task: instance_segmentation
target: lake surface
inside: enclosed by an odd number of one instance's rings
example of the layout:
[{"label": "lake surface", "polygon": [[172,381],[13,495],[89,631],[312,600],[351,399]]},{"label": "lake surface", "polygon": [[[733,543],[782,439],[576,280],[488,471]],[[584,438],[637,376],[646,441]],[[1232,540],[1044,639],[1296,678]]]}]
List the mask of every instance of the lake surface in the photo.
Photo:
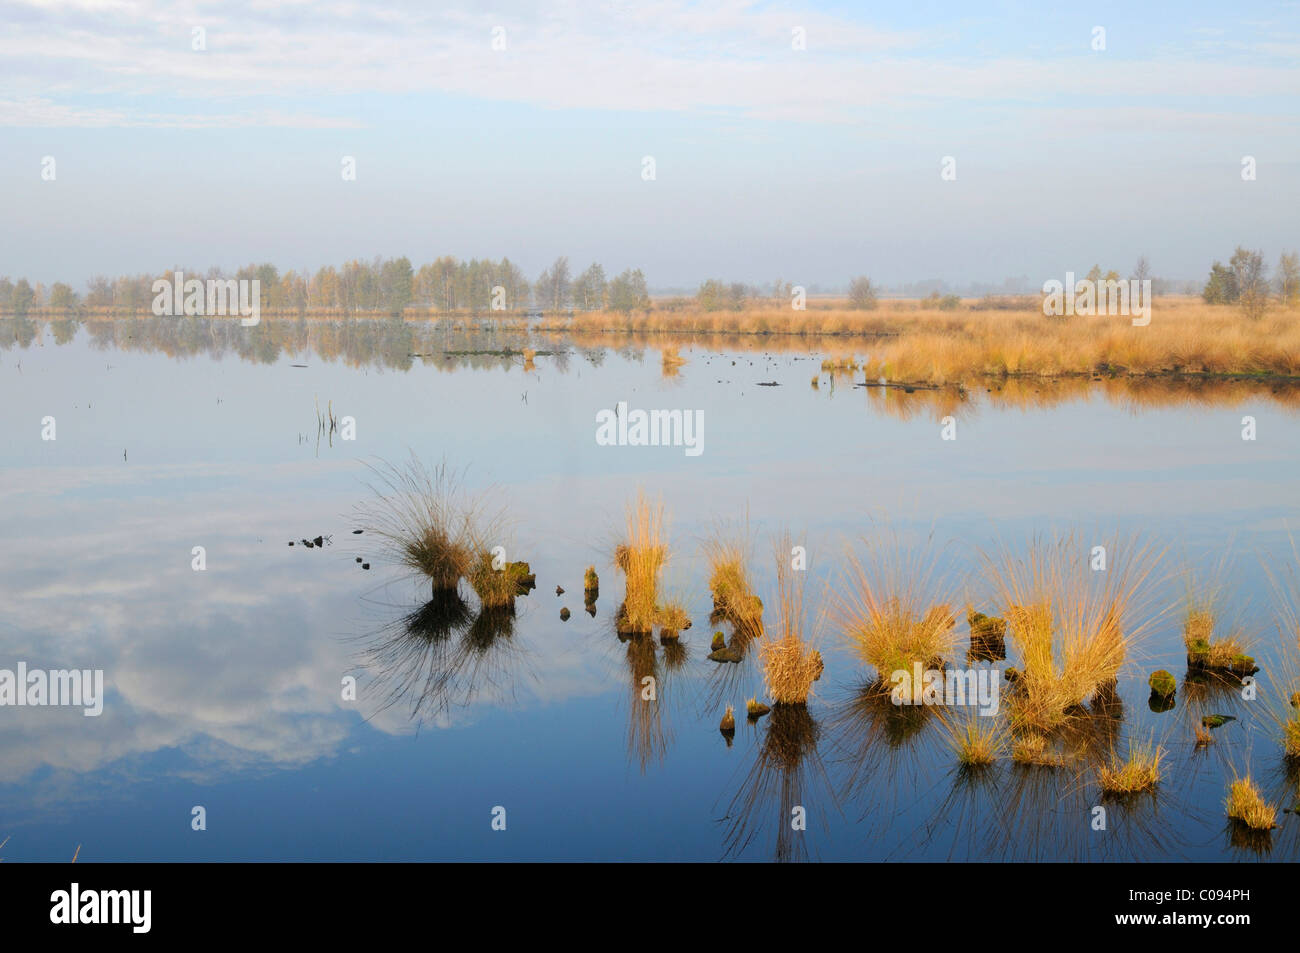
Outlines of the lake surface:
[{"label": "lake surface", "polygon": [[[264,322],[255,328],[191,318],[76,322],[0,319],[0,513],[0,667],[103,669],[104,713],[86,718],[78,708],[0,707],[0,857],[12,861],[109,860],[1216,860],[1296,860],[1300,825],[1291,813],[1262,841],[1236,837],[1222,813],[1228,780],[1249,770],[1276,805],[1296,806],[1300,785],[1281,760],[1267,677],[1283,664],[1268,571],[1293,565],[1300,431],[1294,396],[1262,387],[1127,386],[1108,381],[941,393],[855,388],[848,374],[809,385],[823,358],[848,348],[767,350],[672,340],[688,363],[666,376],[658,348],[612,336],[607,343],[445,324]],[[870,674],[828,622],[817,634],[827,665],[808,709],[739,722],[732,745],[717,730],[723,707],[765,692],[754,660],[723,668],[708,660],[711,605],[702,545],[718,522],[747,517],[755,537],[753,574],[769,607],[775,582],[771,540],[786,530],[809,554],[805,601],[816,616],[840,581],[846,548],[885,525],[911,539],[940,541],[942,567],[980,607],[979,550],[1022,545],[1033,533],[1074,532],[1085,542],[1135,532],[1168,548],[1147,601],[1161,614],[1120,676],[1116,741],[1155,739],[1169,751],[1157,794],[1107,806],[1107,830],[1090,827],[1099,796],[1090,774],[1001,764],[975,778],[962,772],[926,712],[906,724],[860,697]],[[367,466],[411,455],[462,470],[466,486],[509,508],[509,558],[530,561],[538,587],[519,601],[513,629],[422,651],[403,639],[403,622],[429,595],[354,529],[374,478]],[[671,518],[667,590],[684,598],[695,622],[676,649],[617,638],[612,627],[623,584],[611,561],[628,506],[640,488],[663,499]],[[1188,566],[1224,584],[1226,620],[1253,636],[1262,698],[1245,702],[1237,688],[1186,693],[1178,602]],[[702,449],[597,445],[596,414],[622,401],[633,408],[702,411]],[[1146,677],[1155,667],[1172,670],[1181,683],[1174,711],[1149,709]],[[1207,749],[1194,749],[1191,724],[1205,711],[1235,715]],[[603,581],[594,619],[583,611],[582,573],[592,563]],[[318,432],[318,410],[354,420],[355,440]],[[641,702],[640,678],[656,675],[657,700]],[[791,830],[792,806],[805,808],[807,830]],[[193,807],[206,809],[206,831],[191,830]],[[1254,417],[1257,439],[1242,440],[1243,416]],[[343,698],[344,677],[357,678],[357,699]],[[496,807],[505,807],[506,830],[491,827]],[[950,414],[957,439],[941,439]]]}]

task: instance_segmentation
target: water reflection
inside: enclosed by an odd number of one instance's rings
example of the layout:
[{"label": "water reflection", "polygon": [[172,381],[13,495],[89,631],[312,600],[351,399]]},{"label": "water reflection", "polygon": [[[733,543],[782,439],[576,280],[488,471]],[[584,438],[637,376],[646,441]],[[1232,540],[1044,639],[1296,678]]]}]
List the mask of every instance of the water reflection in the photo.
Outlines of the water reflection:
[{"label": "water reflection", "polygon": [[[811,360],[824,353],[823,342],[814,337],[604,331],[544,330],[519,320],[443,319],[417,321],[364,319],[274,318],[248,329],[233,320],[144,316],[111,318],[97,317],[52,319],[16,317],[0,318],[0,350],[25,349],[43,344],[47,335],[56,346],[71,344],[82,329],[95,349],[163,354],[174,359],[203,355],[218,359],[230,356],[259,365],[309,354],[327,363],[407,371],[419,366],[443,371],[521,368],[535,372],[535,358],[543,357],[546,368],[567,374],[578,360],[599,367],[608,351],[639,363],[647,361],[647,350],[657,348],[664,356],[659,371],[666,379],[713,373],[708,356],[682,364],[679,350],[758,352],[771,364],[774,355],[808,355]],[[967,420],[983,406],[1002,411],[1045,410],[1097,396],[1134,413],[1168,407],[1233,407],[1262,399],[1293,412],[1300,408],[1300,381],[1243,377],[1010,377],[950,386],[877,384],[837,371],[829,376],[842,390],[863,390],[867,404],[877,413],[905,421],[963,415]],[[833,385],[826,396],[835,398]]]},{"label": "water reflection", "polygon": [[724,818],[723,859],[734,859],[753,846],[770,844],[770,854],[777,862],[806,861],[812,856],[809,842],[828,827],[827,812],[838,812],[838,804],[827,771],[818,749],[822,730],[806,705],[775,704],[770,713],[757,724],[761,739],[755,748],[753,761],[728,807]]}]

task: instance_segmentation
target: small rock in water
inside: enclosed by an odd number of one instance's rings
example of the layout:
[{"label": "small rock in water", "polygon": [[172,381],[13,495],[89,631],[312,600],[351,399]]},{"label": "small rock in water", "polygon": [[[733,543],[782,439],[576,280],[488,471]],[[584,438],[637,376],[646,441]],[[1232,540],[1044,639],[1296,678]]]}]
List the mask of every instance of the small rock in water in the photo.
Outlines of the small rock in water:
[{"label": "small rock in water", "polygon": [[308,548],[313,548],[313,542],[303,539],[302,542],[303,545]]},{"label": "small rock in water", "polygon": [[287,545],[291,547],[295,545],[296,544],[292,541],[289,541]]},{"label": "small rock in water", "polygon": [[556,595],[558,596],[563,595],[565,591],[562,587],[557,585],[556,590]]},{"label": "small rock in water", "polygon": [[362,564],[362,569],[365,570],[369,570],[371,565],[367,562],[363,563]]},{"label": "small rock in water", "polygon": [[323,547],[323,537],[318,535],[313,541],[316,547]]},{"label": "small rock in water", "polygon": [[355,535],[358,535],[363,533],[363,529],[355,529],[351,532]]},{"label": "small rock in water", "polygon": [[362,563],[362,561],[363,561],[361,557],[356,557],[355,559],[356,563]]},{"label": "small rock in water", "polygon": [[571,615],[570,610],[566,607],[562,608],[560,613],[560,617],[562,621],[568,621]]}]

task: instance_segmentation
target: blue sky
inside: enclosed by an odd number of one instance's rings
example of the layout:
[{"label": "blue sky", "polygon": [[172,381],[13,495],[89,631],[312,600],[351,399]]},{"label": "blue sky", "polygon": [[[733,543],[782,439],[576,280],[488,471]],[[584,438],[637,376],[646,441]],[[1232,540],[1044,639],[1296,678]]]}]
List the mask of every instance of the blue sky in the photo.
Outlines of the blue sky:
[{"label": "blue sky", "polygon": [[[823,4],[645,2],[532,4],[316,3],[161,3],[110,0],[0,2],[0,273],[79,284],[91,275],[261,262],[311,269],[357,256],[511,256],[532,276],[561,253],[579,267],[598,259],[611,271],[641,266],[654,287],[692,286],[706,277],[838,286],[862,272],[888,284],[939,277],[954,283],[1025,275],[1032,284],[1098,263],[1124,272],[1145,252],[1158,275],[1195,278],[1240,242],[1276,254],[1300,245],[1295,210],[1300,207],[1300,3],[1045,4]],[[1243,155],[1255,156],[1259,177],[1244,183],[1240,169]],[[943,156],[956,158],[956,181],[939,178]],[[344,155],[356,159],[356,182],[339,175]],[[46,155],[57,162],[54,182],[40,177]],[[641,178],[644,156],[655,157],[655,180]],[[1093,50],[1094,27],[1105,29],[1105,50]],[[793,49],[794,29],[803,28],[807,49]],[[204,50],[193,50],[194,28],[204,29]]]}]

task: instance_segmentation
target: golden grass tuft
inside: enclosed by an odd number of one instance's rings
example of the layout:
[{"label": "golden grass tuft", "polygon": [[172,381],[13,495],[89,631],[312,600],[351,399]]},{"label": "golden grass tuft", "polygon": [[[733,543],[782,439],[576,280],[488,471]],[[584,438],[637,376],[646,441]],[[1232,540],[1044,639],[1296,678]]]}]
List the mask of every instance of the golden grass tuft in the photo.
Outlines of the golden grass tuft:
[{"label": "golden grass tuft", "polygon": [[1248,775],[1233,780],[1229,787],[1229,792],[1225,802],[1225,809],[1228,817],[1254,830],[1269,830],[1276,826],[1276,808],[1265,801],[1258,787]]},{"label": "golden grass tuft", "polygon": [[364,528],[380,539],[397,563],[430,579],[434,591],[452,591],[470,570],[476,555],[499,529],[500,516],[485,518],[481,504],[467,496],[462,490],[458,476],[443,463],[430,470],[413,453],[404,468],[386,463],[371,467],[379,483],[370,485],[376,500],[361,508],[360,519]]},{"label": "golden grass tuft", "polygon": [[[850,551],[845,562],[848,596],[840,596],[835,607],[838,625],[857,654],[876,670],[877,678],[887,682],[895,671],[912,672],[915,663],[929,669],[946,659],[955,648],[954,618],[942,585],[935,581],[934,560],[929,546],[906,553],[895,535],[886,544],[877,546],[868,543],[865,561]],[[913,682],[913,690],[919,693],[924,685]]]},{"label": "golden grass tuft", "polygon": [[992,765],[1005,754],[1005,742],[1004,731],[995,717],[969,715],[956,724],[945,717],[942,722],[948,736],[948,741],[960,765],[967,768],[982,768]]},{"label": "golden grass tuft", "polygon": [[823,657],[804,638],[805,621],[802,589],[804,574],[796,575],[789,558],[792,545],[790,536],[785,536],[776,543],[778,627],[775,633],[769,634],[761,643],[759,655],[769,695],[777,705],[801,705],[807,702],[814,682],[819,679],[824,669]]},{"label": "golden grass tuft", "polygon": [[1281,727],[1282,743],[1284,756],[1290,760],[1300,760],[1300,715],[1295,715],[1282,721]]},{"label": "golden grass tuft", "polygon": [[1112,751],[1108,760],[1098,766],[1098,783],[1103,794],[1113,796],[1124,796],[1153,790],[1161,779],[1161,763],[1165,753],[1164,748],[1147,743],[1140,745],[1131,744],[1127,758],[1121,759],[1116,752]]},{"label": "golden grass tuft", "polygon": [[1019,651],[1023,665],[1007,704],[1015,725],[1047,733],[1065,724],[1072,710],[1090,700],[1100,688],[1112,683],[1149,620],[1126,629],[1127,617],[1136,614],[1140,593],[1162,555],[1135,541],[1113,540],[1106,545],[1113,564],[1104,572],[1091,572],[1087,562],[1088,547],[1072,535],[1046,540],[1035,537],[1025,558],[1004,551],[983,556],[984,565],[1006,609],[1012,641]]},{"label": "golden grass tuft", "polygon": [[470,568],[467,574],[468,580],[484,608],[495,609],[512,606],[526,574],[522,563],[504,563],[500,569],[494,568],[494,558],[491,552],[481,552]]},{"label": "golden grass tuft", "polygon": [[656,620],[665,633],[679,633],[691,626],[691,621],[688,613],[683,604],[678,600],[674,599],[666,602],[657,609]]},{"label": "golden grass tuft", "polygon": [[747,566],[747,530],[735,536],[726,536],[719,529],[705,544],[705,553],[709,566],[709,587],[713,597],[713,619],[729,621],[735,630],[745,639],[761,635],[763,604],[753,589]]},{"label": "golden grass tuft", "polygon": [[1063,762],[1059,754],[1053,750],[1046,735],[1036,731],[1030,731],[1016,737],[1012,746],[1012,759],[1016,764],[1044,767],[1059,767]]},{"label": "golden grass tuft", "polygon": [[636,502],[628,508],[625,541],[615,549],[615,561],[618,568],[625,574],[626,594],[624,605],[624,620],[627,630],[635,632],[651,632],[658,619],[660,574],[668,559],[665,512],[662,501],[651,503],[643,492],[638,492]]}]

